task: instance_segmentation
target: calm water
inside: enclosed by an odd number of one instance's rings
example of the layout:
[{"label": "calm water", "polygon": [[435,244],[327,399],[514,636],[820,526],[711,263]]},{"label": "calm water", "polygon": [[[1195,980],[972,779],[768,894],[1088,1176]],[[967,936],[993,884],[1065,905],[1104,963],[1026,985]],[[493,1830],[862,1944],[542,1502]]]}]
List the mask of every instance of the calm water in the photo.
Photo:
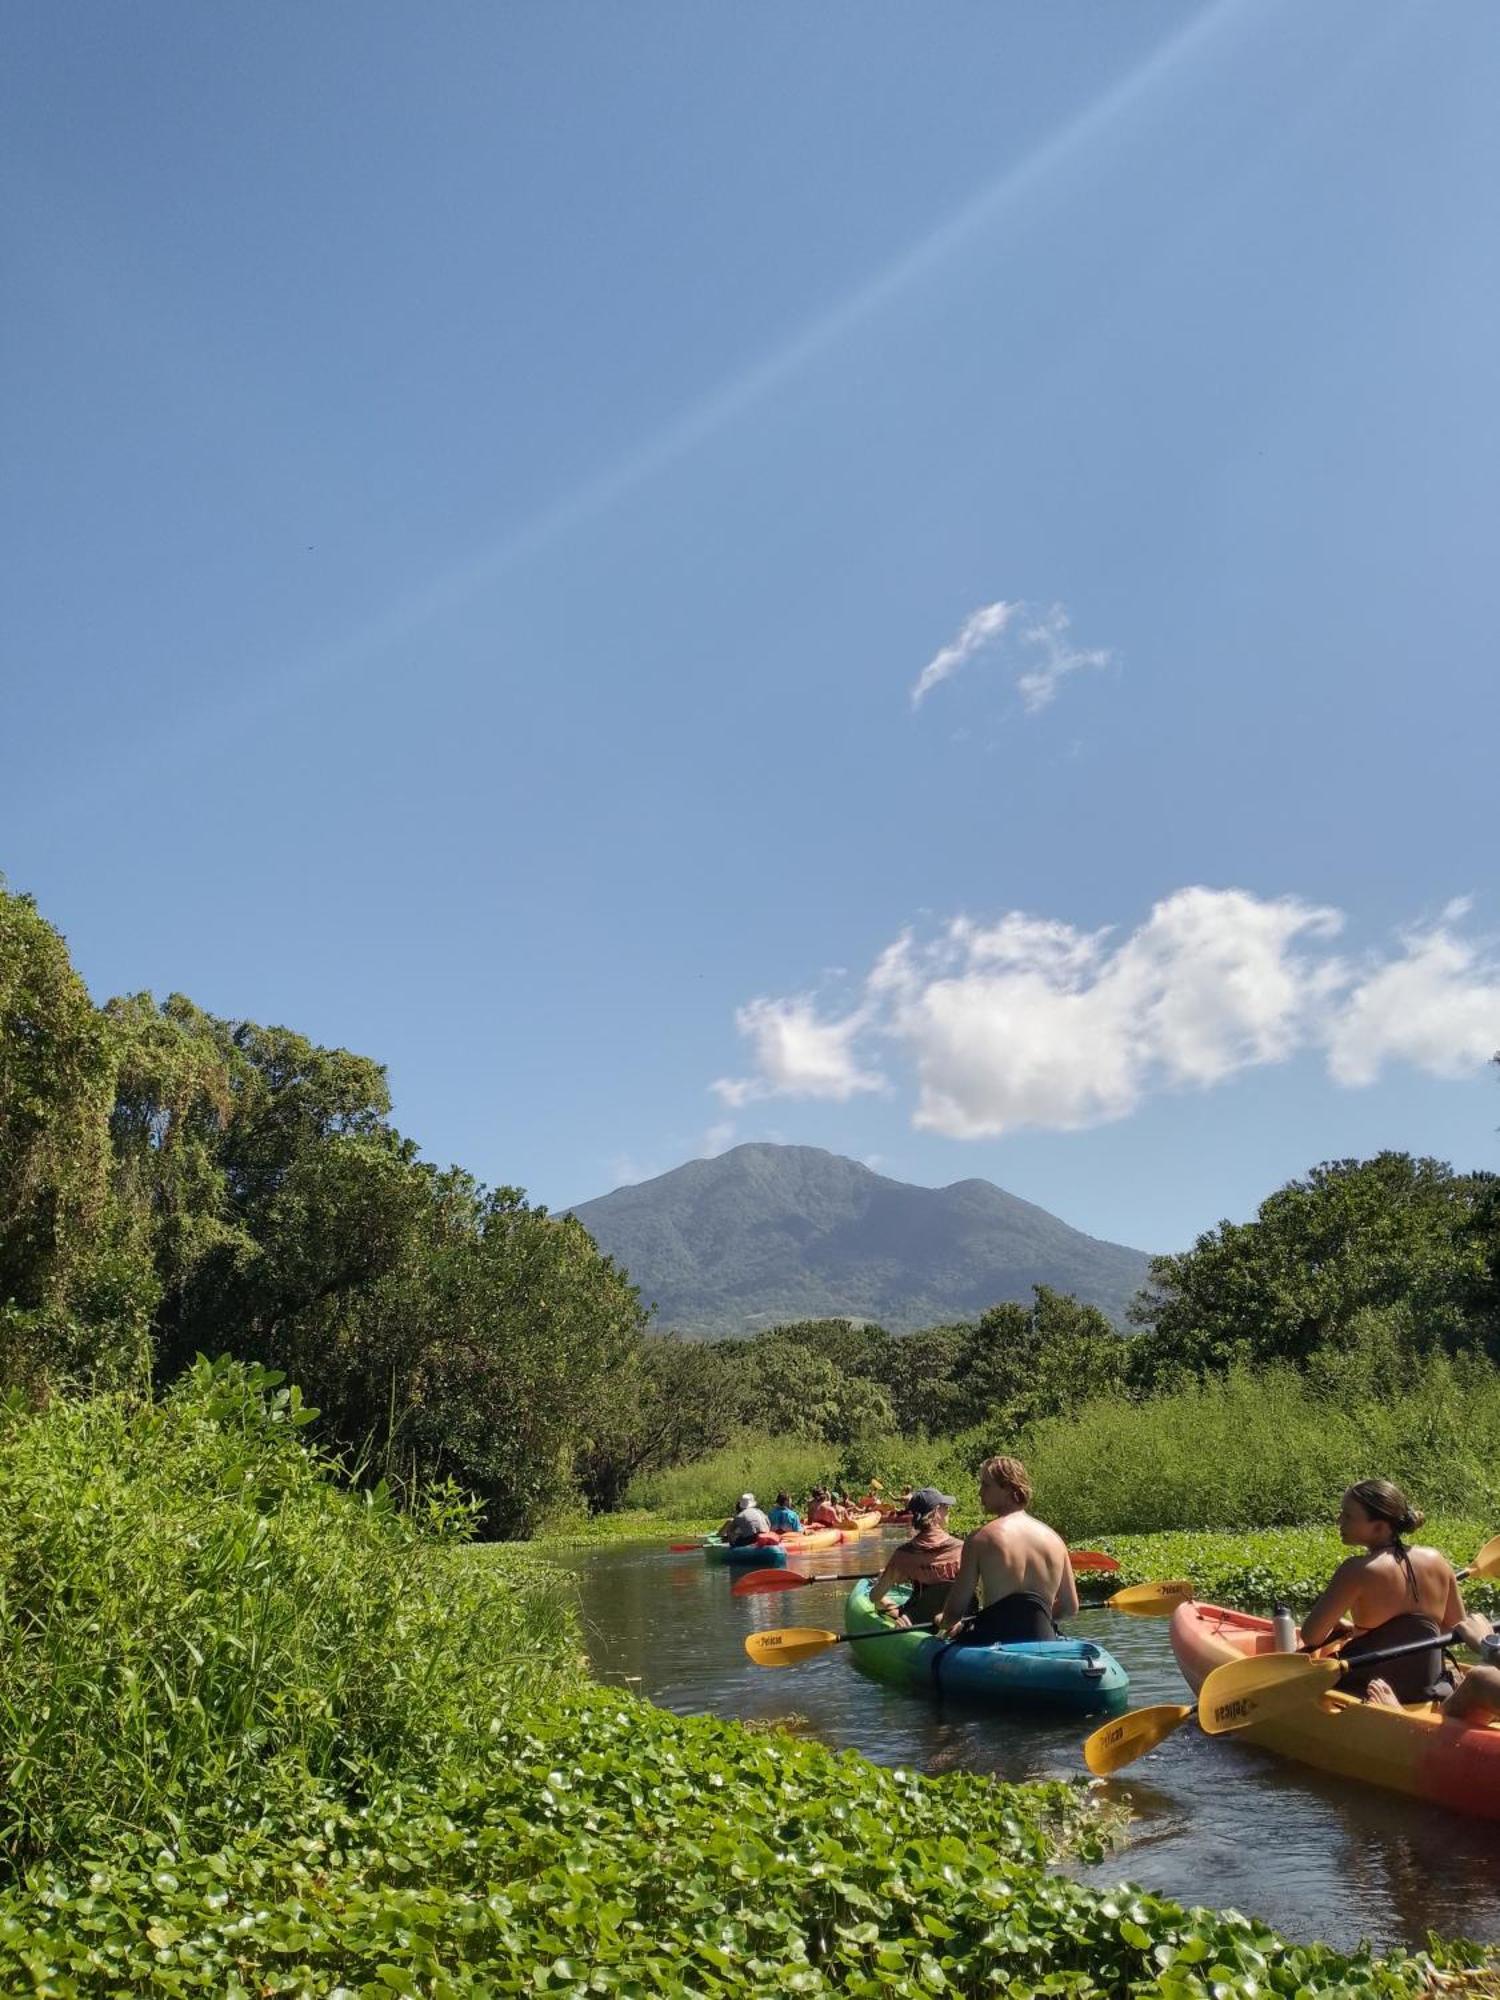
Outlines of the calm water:
[{"label": "calm water", "polygon": [[[1350,1947],[1366,1936],[1380,1946],[1421,1945],[1429,1930],[1500,1942],[1500,1826],[1479,1823],[1301,1769],[1228,1739],[1209,1740],[1189,1725],[1108,1785],[1135,1813],[1130,1845],[1083,1877],[1105,1887],[1125,1877],[1184,1902],[1236,1907],[1297,1938]],[[822,1582],[796,1592],[738,1599],[729,1594],[734,1572],[640,1545],[574,1554],[588,1648],[599,1678],[630,1687],[673,1712],[787,1720],[799,1732],[884,1763],[936,1773],[962,1769],[1017,1779],[1080,1776],[1084,1722],[945,1710],[924,1698],[880,1687],[857,1672],[843,1647],[793,1670],[758,1670],[742,1651],[750,1631],[795,1623],[840,1630],[843,1584]],[[1166,1622],[1086,1610],[1068,1629],[1106,1644],[1131,1673],[1133,1706],[1186,1698],[1167,1640]],[[872,1537],[858,1547],[797,1559],[799,1569],[826,1573],[872,1561]]]}]

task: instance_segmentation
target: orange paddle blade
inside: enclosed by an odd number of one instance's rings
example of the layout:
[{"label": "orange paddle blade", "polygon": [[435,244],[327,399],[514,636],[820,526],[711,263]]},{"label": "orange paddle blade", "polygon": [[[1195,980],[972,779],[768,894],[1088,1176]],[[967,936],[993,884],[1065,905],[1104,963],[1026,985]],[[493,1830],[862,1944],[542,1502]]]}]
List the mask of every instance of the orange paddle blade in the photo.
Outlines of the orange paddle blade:
[{"label": "orange paddle blade", "polygon": [[681,1542],[668,1545],[668,1551],[674,1553],[701,1552],[703,1544],[700,1540],[696,1542]]},{"label": "orange paddle blade", "polygon": [[1483,1578],[1500,1578],[1500,1534],[1489,1540],[1480,1550],[1469,1566],[1466,1574]]},{"label": "orange paddle blade", "polygon": [[1104,1724],[1087,1738],[1083,1747],[1084,1759],[1089,1770],[1099,1776],[1107,1776],[1143,1755],[1175,1731],[1193,1712],[1191,1704],[1164,1704],[1131,1711]]},{"label": "orange paddle blade", "polygon": [[789,1569],[750,1570],[731,1585],[731,1594],[738,1596],[779,1592],[805,1587],[818,1580],[809,1575]]},{"label": "orange paddle blade", "polygon": [[1191,1601],[1195,1593],[1191,1580],[1178,1579],[1131,1586],[1113,1594],[1107,1601],[1109,1607],[1136,1616],[1170,1616],[1181,1603]]},{"label": "orange paddle blade", "polygon": [[1217,1734],[1241,1729],[1306,1704],[1337,1685],[1346,1669],[1339,1660],[1318,1660],[1302,1654],[1264,1654],[1225,1663],[1208,1674],[1198,1694],[1198,1719],[1206,1733]]},{"label": "orange paddle blade", "polygon": [[1109,1574],[1117,1573],[1120,1567],[1118,1560],[1104,1552],[1086,1551],[1070,1551],[1070,1561],[1075,1572],[1093,1572]]},{"label": "orange paddle blade", "polygon": [[839,1643],[840,1634],[817,1628],[783,1628],[778,1630],[748,1635],[744,1642],[745,1650],[750,1659],[759,1666],[775,1668],[793,1666],[818,1655]]}]

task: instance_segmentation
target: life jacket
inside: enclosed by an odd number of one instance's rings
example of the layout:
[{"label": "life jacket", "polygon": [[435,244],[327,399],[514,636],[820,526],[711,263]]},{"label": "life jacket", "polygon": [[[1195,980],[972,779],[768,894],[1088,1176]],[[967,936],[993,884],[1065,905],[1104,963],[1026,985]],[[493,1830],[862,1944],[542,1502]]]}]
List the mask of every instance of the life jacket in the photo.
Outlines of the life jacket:
[{"label": "life jacket", "polygon": [[[1364,1697],[1373,1679],[1385,1678],[1401,1705],[1445,1700],[1455,1686],[1440,1645],[1434,1643],[1429,1649],[1392,1660],[1375,1662],[1366,1668],[1353,1667],[1338,1684],[1338,1691]],[[1438,1621],[1423,1612],[1403,1612],[1352,1638],[1341,1647],[1338,1656],[1342,1661],[1357,1661],[1366,1654],[1428,1638],[1437,1641],[1443,1629]]]},{"label": "life jacket", "polygon": [[1059,1636],[1050,1604],[1038,1594],[1026,1591],[1012,1592],[981,1609],[970,1626],[953,1641],[960,1645],[980,1645],[1050,1641]]},{"label": "life jacket", "polygon": [[927,1622],[945,1607],[950,1586],[960,1570],[963,1542],[943,1529],[922,1529],[898,1547],[893,1556],[900,1559],[899,1574],[911,1583],[911,1591],[902,1608],[912,1623]]}]

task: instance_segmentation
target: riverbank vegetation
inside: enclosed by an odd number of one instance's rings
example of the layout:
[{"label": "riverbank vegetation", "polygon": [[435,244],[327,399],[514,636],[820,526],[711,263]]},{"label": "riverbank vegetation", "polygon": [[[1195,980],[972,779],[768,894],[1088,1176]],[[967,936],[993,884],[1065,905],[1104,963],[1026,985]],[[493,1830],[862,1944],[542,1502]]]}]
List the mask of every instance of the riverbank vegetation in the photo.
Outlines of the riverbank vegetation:
[{"label": "riverbank vegetation", "polygon": [[1404,1994],[1421,1989],[1425,1965],[1290,1945],[1257,1924],[1126,1890],[1104,1895],[1047,1870],[1060,1857],[1098,1858],[1113,1832],[1112,1812],[1082,1787],[925,1778],[738,1725],[676,1718],[586,1681],[560,1580],[524,1551],[462,1552],[468,1510],[446,1492],[403,1514],[378,1492],[354,1495],[307,1441],[307,1410],[269,1373],[205,1363],[158,1402],[122,1393],[0,1412],[0,1571],[9,1635],[0,1659],[0,1757],[8,1774],[0,1839],[0,1990],[36,1994],[471,1996],[501,1992],[968,1994]]}]

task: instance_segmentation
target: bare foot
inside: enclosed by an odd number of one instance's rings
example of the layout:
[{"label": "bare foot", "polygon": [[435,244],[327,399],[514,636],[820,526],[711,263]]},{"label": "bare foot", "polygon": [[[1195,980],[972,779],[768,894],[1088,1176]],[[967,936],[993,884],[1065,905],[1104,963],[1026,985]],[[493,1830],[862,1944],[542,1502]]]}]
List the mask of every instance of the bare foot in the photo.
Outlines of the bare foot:
[{"label": "bare foot", "polygon": [[1376,1678],[1370,1682],[1364,1697],[1365,1701],[1373,1705],[1385,1707],[1397,1708],[1401,1706],[1390,1684],[1382,1678]]}]

